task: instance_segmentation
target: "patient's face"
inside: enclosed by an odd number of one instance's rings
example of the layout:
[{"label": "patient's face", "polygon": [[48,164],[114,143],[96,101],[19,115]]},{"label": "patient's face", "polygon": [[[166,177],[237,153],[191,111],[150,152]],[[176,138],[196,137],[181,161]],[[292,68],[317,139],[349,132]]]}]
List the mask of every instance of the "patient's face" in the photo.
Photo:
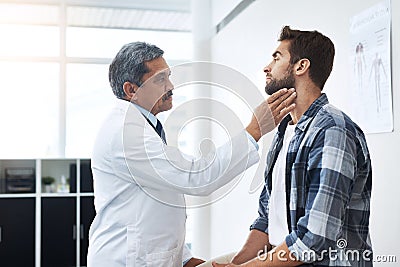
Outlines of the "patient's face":
[{"label": "patient's face", "polygon": [[264,69],[266,75],[266,79],[265,92],[270,95],[274,93],[283,88],[293,88],[295,84],[294,65],[290,64],[290,57],[289,48],[290,42],[286,40],[283,40],[272,55],[273,59]]}]

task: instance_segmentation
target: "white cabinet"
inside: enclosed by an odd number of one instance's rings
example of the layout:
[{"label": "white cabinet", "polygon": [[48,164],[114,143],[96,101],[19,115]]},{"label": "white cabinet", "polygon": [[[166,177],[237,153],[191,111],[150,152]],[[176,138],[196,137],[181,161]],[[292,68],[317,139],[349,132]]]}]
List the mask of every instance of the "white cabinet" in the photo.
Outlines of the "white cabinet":
[{"label": "white cabinet", "polygon": [[[89,159],[9,159],[0,161],[0,226],[0,244],[1,266],[24,267],[30,266],[39,267],[53,267],[86,266],[86,258],[88,243],[88,230],[95,214],[93,202],[93,185]],[[16,246],[20,248],[17,254],[26,256],[18,258],[8,250]],[[42,184],[42,178],[55,181],[50,185]],[[24,246],[20,246],[15,242],[22,239]]]}]

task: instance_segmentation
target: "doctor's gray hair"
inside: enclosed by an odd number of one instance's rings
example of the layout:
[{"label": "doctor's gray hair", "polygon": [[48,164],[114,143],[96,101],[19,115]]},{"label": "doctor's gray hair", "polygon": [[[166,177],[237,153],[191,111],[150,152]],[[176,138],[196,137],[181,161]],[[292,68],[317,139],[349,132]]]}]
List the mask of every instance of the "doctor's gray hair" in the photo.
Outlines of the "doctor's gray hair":
[{"label": "doctor's gray hair", "polygon": [[126,96],[123,90],[123,85],[126,81],[133,83],[141,87],[143,75],[150,71],[144,63],[163,56],[164,51],[154,45],[143,42],[133,42],[124,45],[116,55],[109,67],[109,81],[113,91],[117,98],[122,98]]}]

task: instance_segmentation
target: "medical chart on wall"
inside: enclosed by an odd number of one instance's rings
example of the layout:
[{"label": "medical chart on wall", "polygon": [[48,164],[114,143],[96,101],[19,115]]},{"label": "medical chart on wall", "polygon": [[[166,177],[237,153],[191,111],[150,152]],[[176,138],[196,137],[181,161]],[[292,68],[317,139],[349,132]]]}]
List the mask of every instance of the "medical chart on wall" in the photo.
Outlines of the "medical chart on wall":
[{"label": "medical chart on wall", "polygon": [[366,133],[380,133],[393,131],[392,87],[391,78],[391,12],[390,0],[386,0],[352,17],[350,21],[350,54],[351,78],[352,116],[364,131]]}]

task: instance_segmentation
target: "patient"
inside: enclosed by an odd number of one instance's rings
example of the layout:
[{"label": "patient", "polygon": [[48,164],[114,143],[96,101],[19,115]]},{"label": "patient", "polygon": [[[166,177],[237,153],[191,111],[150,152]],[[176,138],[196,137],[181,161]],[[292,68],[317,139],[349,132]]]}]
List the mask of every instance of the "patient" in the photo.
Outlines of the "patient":
[{"label": "patient", "polygon": [[[283,87],[296,88],[297,95],[296,107],[280,124],[268,154],[265,175],[265,184],[259,200],[259,216],[250,227],[249,237],[239,252],[214,260],[213,266],[361,266],[372,266],[372,251],[369,235],[369,224],[372,175],[370,157],[363,132],[349,117],[329,103],[326,95],[321,92],[332,70],[335,49],[331,40],[317,31],[307,31],[293,30],[286,26],[281,31],[278,48],[272,53],[272,62],[263,69],[266,75],[265,93],[271,94]],[[210,262],[199,266],[212,266]]]}]

